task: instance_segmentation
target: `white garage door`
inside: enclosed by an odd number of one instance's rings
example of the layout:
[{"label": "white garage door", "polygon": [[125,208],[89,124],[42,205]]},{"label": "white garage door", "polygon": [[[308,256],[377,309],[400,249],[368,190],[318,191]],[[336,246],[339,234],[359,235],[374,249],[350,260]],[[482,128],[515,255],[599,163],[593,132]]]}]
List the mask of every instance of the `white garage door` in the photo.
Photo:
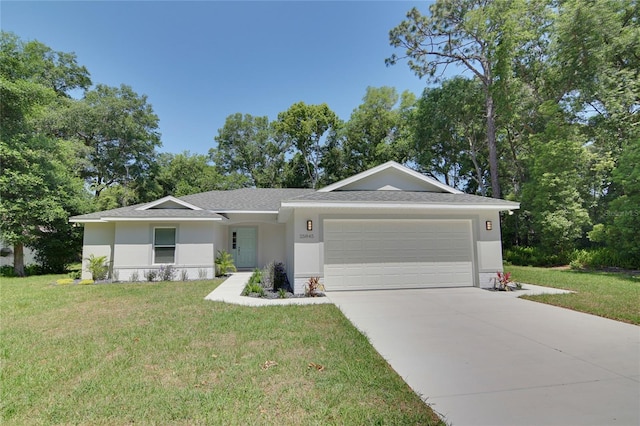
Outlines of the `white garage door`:
[{"label": "white garage door", "polygon": [[471,224],[470,220],[332,220],[324,220],[324,283],[328,291],[339,290],[410,288],[473,286],[473,281]]}]

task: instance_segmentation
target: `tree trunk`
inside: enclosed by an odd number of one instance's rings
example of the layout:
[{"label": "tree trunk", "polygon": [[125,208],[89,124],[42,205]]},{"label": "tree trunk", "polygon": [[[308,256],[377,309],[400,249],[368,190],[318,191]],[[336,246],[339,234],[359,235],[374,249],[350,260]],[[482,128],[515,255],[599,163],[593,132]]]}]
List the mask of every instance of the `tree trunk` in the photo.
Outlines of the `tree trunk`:
[{"label": "tree trunk", "polygon": [[490,88],[485,85],[485,97],[487,128],[487,140],[489,151],[489,164],[491,180],[492,196],[494,198],[501,198],[501,192],[499,179],[496,137],[495,110],[494,103]]},{"label": "tree trunk", "polygon": [[23,277],[25,276],[24,263],[24,247],[22,243],[14,243],[14,272],[16,276]]}]

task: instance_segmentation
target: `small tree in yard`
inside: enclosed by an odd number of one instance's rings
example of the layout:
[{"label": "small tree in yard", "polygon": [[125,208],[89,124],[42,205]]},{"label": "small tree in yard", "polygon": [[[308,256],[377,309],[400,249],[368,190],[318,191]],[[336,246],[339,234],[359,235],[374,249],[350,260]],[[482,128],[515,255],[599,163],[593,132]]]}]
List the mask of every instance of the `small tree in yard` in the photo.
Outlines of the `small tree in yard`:
[{"label": "small tree in yard", "polygon": [[219,250],[217,256],[215,260],[216,272],[216,276],[224,275],[226,276],[228,272],[233,272],[237,271],[232,258],[231,254],[224,250]]}]

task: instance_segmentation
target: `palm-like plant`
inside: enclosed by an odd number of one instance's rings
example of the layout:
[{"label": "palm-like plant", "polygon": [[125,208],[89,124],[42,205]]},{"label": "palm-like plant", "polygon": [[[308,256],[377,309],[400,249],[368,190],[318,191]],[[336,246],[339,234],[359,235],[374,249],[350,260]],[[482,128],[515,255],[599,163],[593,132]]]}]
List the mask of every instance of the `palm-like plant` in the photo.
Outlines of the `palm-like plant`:
[{"label": "palm-like plant", "polygon": [[215,259],[216,272],[216,276],[224,275],[226,276],[228,272],[233,272],[237,271],[232,258],[231,254],[224,250],[218,250],[218,254]]}]

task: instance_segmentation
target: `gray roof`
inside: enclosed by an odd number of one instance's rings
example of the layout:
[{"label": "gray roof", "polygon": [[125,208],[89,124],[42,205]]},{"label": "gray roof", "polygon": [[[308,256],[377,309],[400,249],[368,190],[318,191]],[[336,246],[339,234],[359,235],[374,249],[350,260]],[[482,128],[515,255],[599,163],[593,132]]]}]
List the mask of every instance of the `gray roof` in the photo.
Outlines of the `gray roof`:
[{"label": "gray roof", "polygon": [[179,199],[204,209],[220,212],[231,211],[270,211],[277,212],[283,200],[294,198],[301,195],[315,193],[314,189],[297,189],[285,188],[281,189],[275,188],[245,188],[241,189],[224,191],[213,191],[201,193],[180,197]]},{"label": "gray roof", "polygon": [[225,212],[278,212],[283,202],[304,203],[324,202],[329,203],[371,203],[388,204],[399,203],[403,204],[450,205],[500,206],[505,209],[518,208],[518,204],[509,201],[467,194],[459,194],[428,192],[394,191],[343,191],[321,192],[311,189],[289,189],[246,188],[226,191],[212,191],[180,197],[178,198],[203,210],[192,210],[184,208],[171,209],[153,208],[145,210],[136,210],[147,203],[71,217],[71,221],[98,220],[105,218],[138,219],[155,218],[222,219]]},{"label": "gray roof", "polygon": [[290,202],[307,202],[352,203],[399,203],[434,204],[449,204],[496,205],[503,205],[507,207],[517,208],[517,204],[509,201],[463,193],[459,194],[432,192],[397,191],[395,190],[378,190],[376,191],[347,191],[315,192],[304,194],[293,199],[286,200]]},{"label": "gray roof", "polygon": [[101,211],[72,217],[71,220],[99,220],[103,218],[128,218],[132,219],[143,218],[222,218],[221,213],[232,211],[262,212],[267,211],[278,212],[282,200],[296,197],[300,195],[316,192],[312,189],[296,189],[245,188],[236,190],[220,191],[212,191],[185,196],[177,198],[204,210],[176,209],[167,209],[155,208],[144,210],[135,210],[149,203],[139,204],[105,211]]}]

